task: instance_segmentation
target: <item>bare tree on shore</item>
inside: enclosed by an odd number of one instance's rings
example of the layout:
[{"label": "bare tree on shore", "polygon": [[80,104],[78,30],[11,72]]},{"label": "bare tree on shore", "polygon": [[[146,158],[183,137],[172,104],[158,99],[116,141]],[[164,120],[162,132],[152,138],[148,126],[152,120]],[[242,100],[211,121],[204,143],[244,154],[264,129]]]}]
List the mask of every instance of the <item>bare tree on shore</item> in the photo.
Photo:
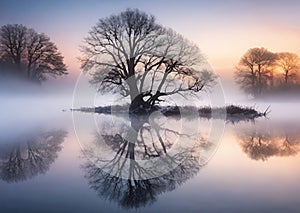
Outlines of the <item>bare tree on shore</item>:
[{"label": "bare tree on shore", "polygon": [[203,67],[205,60],[198,47],[171,29],[163,27],[157,23],[154,16],[145,13],[136,9],[129,9],[117,15],[112,15],[107,18],[101,19],[98,22],[91,30],[82,48],[82,69],[91,74],[92,78],[91,82],[100,85],[99,90],[104,91],[112,91],[117,92],[125,96],[130,96],[131,102],[131,109],[136,110],[149,110],[168,96],[178,94],[183,95],[188,92],[193,93],[203,91],[212,85],[215,79],[215,75]]},{"label": "bare tree on shore", "polygon": [[27,28],[26,26],[18,24],[8,24],[0,27],[0,58],[1,72],[5,72],[7,74],[13,74],[34,81],[40,82],[45,80],[49,75],[54,77],[67,74],[66,66],[63,61],[63,57],[54,43],[52,42],[48,36],[42,33],[38,33],[33,29]]}]

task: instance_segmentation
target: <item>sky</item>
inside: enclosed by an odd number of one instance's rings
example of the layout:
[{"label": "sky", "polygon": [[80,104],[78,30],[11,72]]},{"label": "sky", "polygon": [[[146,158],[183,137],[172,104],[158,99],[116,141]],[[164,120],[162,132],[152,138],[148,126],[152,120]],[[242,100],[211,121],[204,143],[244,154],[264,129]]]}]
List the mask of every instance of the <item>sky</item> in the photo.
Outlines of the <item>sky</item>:
[{"label": "sky", "polygon": [[104,18],[112,14],[116,14],[128,8],[137,8],[153,15],[157,18],[157,22],[173,29],[198,45],[203,53],[217,73],[225,78],[231,78],[235,66],[241,57],[249,48],[258,47],[264,47],[274,52],[287,51],[296,53],[300,55],[300,1],[294,0],[254,0],[250,1],[234,0],[197,1],[193,0],[178,1],[156,0],[148,1],[126,0],[95,1],[91,0],[66,0],[62,1],[56,0],[47,1],[43,0],[38,1],[26,0],[22,1],[12,0],[0,0],[0,26],[10,23],[23,24],[49,36],[63,54],[71,76],[76,76],[80,71],[80,64],[78,59],[80,55],[79,46],[83,44],[83,38],[87,36],[89,31],[97,22],[99,18]]}]

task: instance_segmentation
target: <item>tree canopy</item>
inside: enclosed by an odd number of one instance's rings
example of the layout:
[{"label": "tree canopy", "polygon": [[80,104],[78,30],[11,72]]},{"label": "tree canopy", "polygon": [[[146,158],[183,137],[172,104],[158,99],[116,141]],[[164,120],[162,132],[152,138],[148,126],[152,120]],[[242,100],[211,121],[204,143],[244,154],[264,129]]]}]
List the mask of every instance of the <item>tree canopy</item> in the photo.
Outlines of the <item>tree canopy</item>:
[{"label": "tree canopy", "polygon": [[101,19],[98,22],[91,30],[85,39],[85,43],[82,49],[82,69],[91,74],[92,78],[91,82],[99,85],[99,91],[110,91],[117,92],[125,96],[130,96],[132,108],[151,108],[165,97],[171,95],[178,94],[182,95],[187,92],[196,93],[209,87],[214,81],[215,77],[213,73],[203,68],[205,60],[197,46],[171,29],[165,28],[157,23],[154,16],[145,13],[136,9],[129,9],[117,15],[112,15],[107,18]]},{"label": "tree canopy", "polygon": [[273,90],[274,91],[291,86],[296,83],[296,76],[300,69],[300,61],[299,56],[294,53],[286,52],[274,53],[262,47],[263,48],[252,48],[247,51],[240,60],[236,67],[235,76],[236,81],[245,92],[252,95],[256,97],[260,96]]},{"label": "tree canopy", "polygon": [[42,33],[37,33],[35,30],[19,24],[8,24],[0,27],[0,68],[1,74],[8,74],[6,75],[14,74],[20,77],[24,77],[34,81],[41,81],[46,80],[47,76],[53,76],[53,77],[67,74],[66,66],[63,61],[63,57],[54,43],[50,39],[48,36]]},{"label": "tree canopy", "polygon": [[284,52],[282,52],[277,54],[278,56],[277,65],[279,69],[279,70],[284,78],[284,83],[288,85],[289,81],[295,78],[297,73],[300,69],[300,59],[298,55],[294,53]]}]

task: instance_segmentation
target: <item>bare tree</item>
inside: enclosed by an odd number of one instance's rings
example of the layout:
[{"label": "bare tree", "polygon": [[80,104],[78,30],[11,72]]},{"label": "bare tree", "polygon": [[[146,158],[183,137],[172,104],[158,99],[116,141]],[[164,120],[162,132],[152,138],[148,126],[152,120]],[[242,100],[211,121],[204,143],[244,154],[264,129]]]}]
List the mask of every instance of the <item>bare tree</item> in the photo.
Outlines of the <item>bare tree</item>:
[{"label": "bare tree", "polygon": [[275,64],[277,58],[275,54],[271,52],[264,48],[250,48],[244,55],[240,60],[240,61],[236,68],[235,77],[237,82],[245,92],[252,94],[253,96],[257,96],[261,95],[263,91],[268,85],[268,81],[272,80],[272,75],[273,67]]},{"label": "bare tree", "polygon": [[283,74],[285,85],[288,85],[288,82],[293,79],[295,79],[296,75],[300,68],[300,59],[298,55],[293,53],[285,52],[281,52],[283,53],[278,53],[277,66],[279,69]]},{"label": "bare tree", "polygon": [[22,56],[24,55],[26,47],[26,33],[27,29],[25,26],[21,25],[12,25],[8,24],[10,25],[5,25],[0,28],[0,51],[2,52],[1,59],[5,60],[5,61],[14,63],[16,67],[19,72],[21,71],[21,64]]},{"label": "bare tree", "polygon": [[283,134],[278,134],[278,130],[275,134],[264,130],[252,130],[248,131],[244,131],[240,133],[238,138],[244,152],[252,159],[265,161],[269,158],[273,156],[292,156],[298,154],[300,150],[300,144],[298,138],[299,137],[295,137],[287,132]]},{"label": "bare tree", "polygon": [[66,66],[63,62],[63,57],[59,51],[54,43],[50,41],[50,38],[44,34],[37,33],[35,30],[26,27],[22,25],[14,24],[15,25],[8,24],[0,27],[0,50],[2,53],[0,56],[0,61],[4,61],[6,64],[10,64],[11,68],[15,68],[19,74],[27,77],[32,80],[39,81],[43,81],[50,75],[54,77],[57,76],[67,74],[66,70]]},{"label": "bare tree", "polygon": [[32,178],[37,175],[46,173],[49,170],[50,166],[58,156],[58,152],[62,149],[61,145],[66,135],[66,131],[59,130],[57,131],[51,131],[40,134],[33,138],[20,138],[20,141],[10,141],[7,144],[1,145],[0,152],[0,178],[7,182],[17,182],[26,180]]},{"label": "bare tree", "polygon": [[[89,143],[90,147],[86,147],[84,153],[88,159],[94,159],[97,164],[95,165],[89,161],[83,165],[85,176],[89,182],[90,187],[98,193],[98,195],[110,201],[116,202],[124,209],[139,208],[153,203],[160,194],[171,191],[197,174],[202,167],[206,164],[206,159],[202,155],[204,151],[210,149],[212,144],[197,135],[180,133],[177,129],[176,125],[168,125],[164,126],[152,124],[146,121],[136,120],[140,116],[130,121],[131,125],[137,123],[141,123],[134,129],[135,134],[130,133],[134,130],[126,125],[117,126],[110,123],[104,123],[101,127],[101,133],[96,133],[94,143]],[[179,137],[183,140],[193,140],[197,137],[197,143],[187,149],[182,148],[180,152],[173,153],[176,142]],[[147,167],[140,160],[148,160],[153,162],[153,166]],[[158,171],[159,166],[163,168],[162,171]],[[163,163],[157,159],[163,158]],[[101,146],[110,148],[102,149]],[[108,159],[103,157],[109,155]],[[187,143],[182,143],[183,147]],[[129,134],[134,137],[128,137]],[[130,142],[127,138],[131,138]],[[165,166],[160,165],[165,163]]]},{"label": "bare tree", "polygon": [[131,109],[150,109],[165,97],[170,95],[181,94],[188,92],[196,93],[212,85],[214,81],[215,77],[212,73],[201,68],[205,60],[201,54],[197,46],[172,30],[163,27],[156,23],[154,16],[147,14],[136,9],[129,9],[124,12],[104,19],[100,19],[96,25],[91,30],[88,37],[85,40],[85,44],[82,48],[83,56],[81,59],[82,63],[82,69],[88,72],[92,75],[92,83],[100,84],[100,91],[111,91],[118,92],[124,96],[130,96],[131,100]]}]

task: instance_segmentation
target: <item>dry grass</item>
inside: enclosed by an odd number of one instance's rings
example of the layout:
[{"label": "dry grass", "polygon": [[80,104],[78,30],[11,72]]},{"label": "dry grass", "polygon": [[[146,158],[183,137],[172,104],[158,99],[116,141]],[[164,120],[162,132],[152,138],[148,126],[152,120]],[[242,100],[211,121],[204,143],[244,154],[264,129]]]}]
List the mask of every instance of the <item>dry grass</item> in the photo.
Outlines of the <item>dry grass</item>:
[{"label": "dry grass", "polygon": [[[268,113],[269,108],[268,107],[264,113],[258,111],[252,107],[239,106],[233,105],[227,105],[229,106],[216,108],[206,107],[197,108],[192,106],[185,106],[181,107],[175,106],[171,106],[157,107],[156,111],[157,110],[164,114],[166,116],[185,116],[194,115],[198,112],[199,117],[206,118],[211,119],[209,118],[220,119],[225,119],[232,122],[245,121],[253,120],[256,118],[266,116]],[[110,113],[119,114],[128,113],[129,105],[116,105],[112,106],[101,106],[93,108],[80,108],[75,111],[88,112],[106,114],[112,114]]]}]

